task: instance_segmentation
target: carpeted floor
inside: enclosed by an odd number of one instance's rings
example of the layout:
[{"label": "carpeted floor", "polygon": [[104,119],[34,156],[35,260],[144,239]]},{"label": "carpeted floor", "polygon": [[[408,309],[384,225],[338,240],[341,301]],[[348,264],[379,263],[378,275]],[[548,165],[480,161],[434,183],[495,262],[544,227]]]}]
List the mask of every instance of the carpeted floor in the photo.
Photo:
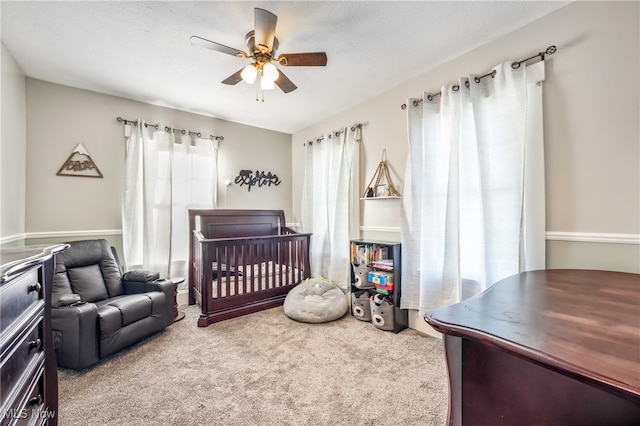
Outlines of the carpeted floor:
[{"label": "carpeted floor", "polygon": [[59,425],[323,425],[443,425],[446,421],[448,390],[446,368],[441,341],[409,329],[396,334],[379,330],[348,315],[337,321],[321,324],[299,323],[286,318],[281,307],[214,324],[206,328],[197,328],[198,307],[185,307],[186,318],[158,334],[82,372],[59,368]]}]

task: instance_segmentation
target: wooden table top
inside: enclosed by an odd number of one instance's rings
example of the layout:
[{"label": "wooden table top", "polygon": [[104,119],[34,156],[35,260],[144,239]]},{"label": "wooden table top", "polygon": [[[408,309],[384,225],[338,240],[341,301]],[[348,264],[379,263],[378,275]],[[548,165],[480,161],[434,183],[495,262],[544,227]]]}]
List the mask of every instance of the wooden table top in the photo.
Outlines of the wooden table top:
[{"label": "wooden table top", "polygon": [[640,398],[640,274],[587,270],[542,270],[523,273],[501,280],[482,293],[452,306],[427,312],[424,319],[437,330],[446,334],[470,338],[526,358],[578,379]]}]

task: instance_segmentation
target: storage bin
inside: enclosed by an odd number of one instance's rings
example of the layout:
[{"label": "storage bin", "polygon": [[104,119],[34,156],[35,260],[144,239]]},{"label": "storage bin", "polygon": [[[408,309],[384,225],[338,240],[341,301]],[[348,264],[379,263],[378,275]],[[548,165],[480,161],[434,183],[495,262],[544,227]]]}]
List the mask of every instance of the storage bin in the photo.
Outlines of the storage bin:
[{"label": "storage bin", "polygon": [[371,320],[373,325],[380,330],[391,331],[395,329],[394,314],[394,306],[392,301],[386,296],[381,294],[377,294],[370,297]]},{"label": "storage bin", "polygon": [[352,312],[354,317],[359,320],[364,321],[371,322],[371,312],[369,299],[370,295],[368,291],[364,290],[353,292],[351,293],[352,305]]},{"label": "storage bin", "polygon": [[374,289],[374,284],[368,281],[368,275],[371,270],[372,272],[372,268],[365,265],[354,264],[353,266],[355,282],[354,283],[355,287],[362,289]]}]

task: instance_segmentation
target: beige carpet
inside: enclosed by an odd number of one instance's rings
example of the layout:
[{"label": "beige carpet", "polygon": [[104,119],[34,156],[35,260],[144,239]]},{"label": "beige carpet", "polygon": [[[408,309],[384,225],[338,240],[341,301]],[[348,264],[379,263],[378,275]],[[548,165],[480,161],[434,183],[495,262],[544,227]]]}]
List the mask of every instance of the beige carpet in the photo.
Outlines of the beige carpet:
[{"label": "beige carpet", "polygon": [[448,384],[441,341],[409,329],[396,334],[375,329],[370,323],[361,322],[348,315],[337,321],[321,324],[298,323],[287,318],[280,307],[201,328],[196,327],[197,306],[186,307],[186,318],[158,334],[82,372],[59,368],[59,425],[424,425],[443,425],[446,421]]}]

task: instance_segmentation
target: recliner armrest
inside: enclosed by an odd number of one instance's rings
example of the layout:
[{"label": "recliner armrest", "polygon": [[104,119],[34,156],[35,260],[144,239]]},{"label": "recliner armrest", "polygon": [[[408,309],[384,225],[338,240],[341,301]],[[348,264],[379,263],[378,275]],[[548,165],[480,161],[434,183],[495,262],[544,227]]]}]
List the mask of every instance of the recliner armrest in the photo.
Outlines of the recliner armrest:
[{"label": "recliner armrest", "polygon": [[151,291],[160,291],[164,292],[168,291],[171,296],[173,296],[174,289],[174,285],[172,281],[164,279],[158,279],[151,281],[132,281],[123,279],[124,294],[134,294],[143,293]]},{"label": "recliner armrest", "polygon": [[98,314],[96,305],[92,303],[81,303],[63,307],[55,307],[51,309],[53,339],[57,360],[59,366],[79,370],[86,368],[99,360],[98,351],[97,320]]},{"label": "recliner armrest", "polygon": [[64,307],[81,302],[80,294],[72,293],[64,294],[60,295],[55,293],[52,296],[52,307],[55,308]]},{"label": "recliner armrest", "polygon": [[131,281],[136,282],[143,282],[141,283],[151,282],[159,279],[160,275],[158,272],[145,270],[134,270],[124,273],[122,278],[126,283]]}]

